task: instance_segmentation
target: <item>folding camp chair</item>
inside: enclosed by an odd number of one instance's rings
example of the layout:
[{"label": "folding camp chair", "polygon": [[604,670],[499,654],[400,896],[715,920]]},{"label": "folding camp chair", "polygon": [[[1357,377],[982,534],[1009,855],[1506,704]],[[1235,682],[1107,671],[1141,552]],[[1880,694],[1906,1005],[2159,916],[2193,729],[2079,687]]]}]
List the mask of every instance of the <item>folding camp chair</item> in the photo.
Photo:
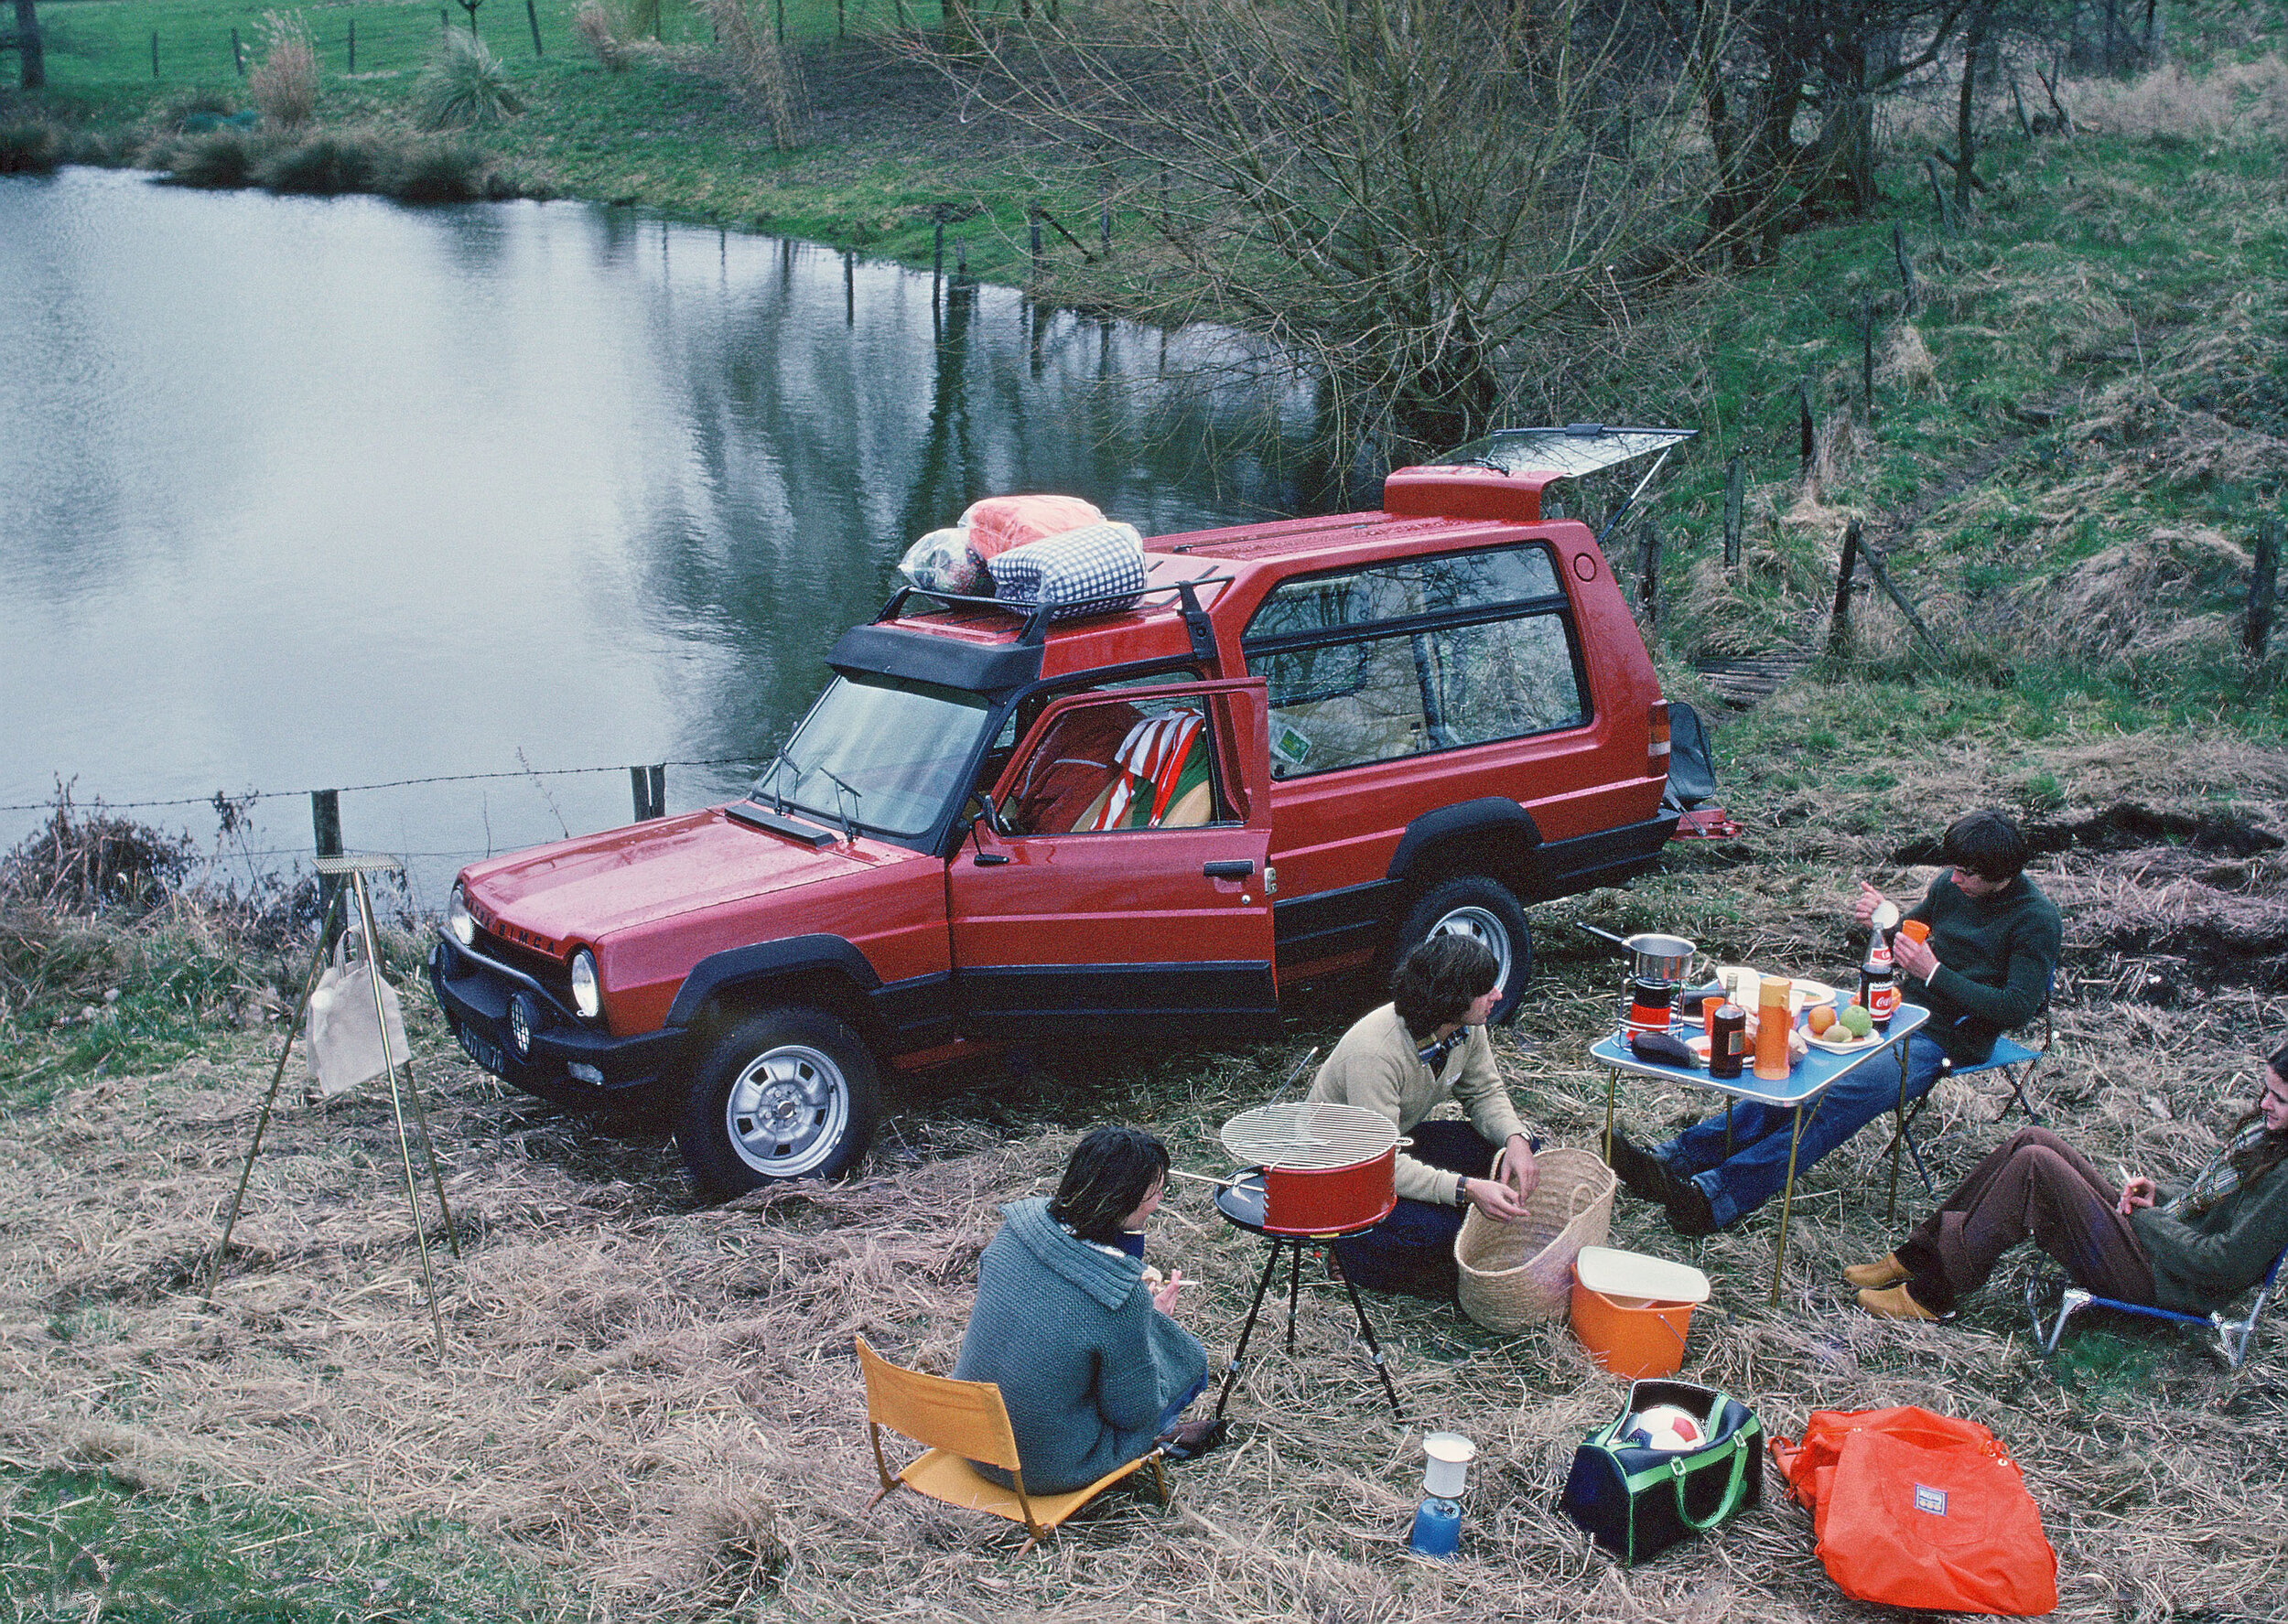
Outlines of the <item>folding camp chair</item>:
[{"label": "folding camp chair", "polygon": [[[2040,1049],[2029,1049],[2006,1035],[1998,1038],[1986,1059],[1963,1066],[1948,1060],[1942,1063],[1941,1077],[1967,1077],[1991,1070],[2000,1070],[2011,1086],[2011,1097],[2005,1102],[2000,1119],[2005,1121],[2013,1109],[2023,1108],[2033,1124],[2045,1126],[2045,1119],[2034,1108],[2026,1091],[2034,1070],[2054,1045],[2055,1033],[2047,994],[2041,1011],[2044,1040]],[[1913,1125],[1936,1090],[1935,1086],[1901,1114],[1896,1131],[1930,1197],[1937,1199],[1937,1189],[1911,1132]]]},{"label": "folding camp chair", "polygon": [[[997,1384],[932,1376],[883,1361],[861,1337],[855,1339],[865,1381],[869,1434],[881,1486],[868,1510],[902,1486],[941,1501],[1023,1523],[1030,1534],[1020,1556],[1105,1490],[1149,1464],[1162,1507],[1171,1501],[1160,1448],[1125,1463],[1083,1489],[1054,1494],[1031,1494],[1026,1490],[1007,1410]],[[880,1444],[884,1426],[930,1447],[893,1475]],[[983,1461],[1009,1471],[1015,1485],[1008,1489],[977,1472],[970,1461]]]},{"label": "folding camp chair", "polygon": [[2288,1255],[2288,1248],[2283,1248],[2257,1286],[2246,1315],[2236,1321],[2218,1312],[2204,1317],[2100,1296],[2068,1283],[2062,1291],[2055,1319],[2045,1329],[2037,1299],[2056,1279],[2055,1274],[2038,1267],[2027,1272],[2024,1298],[2035,1334],[2045,1354],[2055,1353],[2069,1318],[2085,1307],[2097,1307],[2166,1322],[2214,1329],[2218,1339],[2218,1350],[2230,1368],[2238,1370],[2243,1362],[2264,1310],[2272,1297]]}]

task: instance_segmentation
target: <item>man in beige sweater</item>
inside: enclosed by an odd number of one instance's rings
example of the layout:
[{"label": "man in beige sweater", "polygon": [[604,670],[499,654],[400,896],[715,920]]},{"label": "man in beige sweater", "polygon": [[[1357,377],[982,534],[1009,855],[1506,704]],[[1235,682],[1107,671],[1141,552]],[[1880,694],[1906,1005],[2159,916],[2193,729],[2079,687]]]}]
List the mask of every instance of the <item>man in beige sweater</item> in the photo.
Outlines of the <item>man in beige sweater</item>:
[{"label": "man in beige sweater", "polygon": [[[1396,1156],[1397,1207],[1376,1228],[1334,1243],[1335,1255],[1349,1278],[1361,1286],[1451,1298],[1457,1280],[1452,1248],[1468,1204],[1500,1221],[1521,1217],[1536,1178],[1535,1150],[1498,1074],[1486,1032],[1487,1016],[1501,995],[1498,961],[1485,945],[1467,936],[1445,934],[1430,938],[1405,957],[1393,978],[1393,1002],[1366,1014],[1349,1029],[1316,1075],[1309,1099],[1369,1109],[1389,1119],[1413,1144]],[[1424,1121],[1430,1111],[1450,1097],[1461,1104],[1469,1121]]]}]

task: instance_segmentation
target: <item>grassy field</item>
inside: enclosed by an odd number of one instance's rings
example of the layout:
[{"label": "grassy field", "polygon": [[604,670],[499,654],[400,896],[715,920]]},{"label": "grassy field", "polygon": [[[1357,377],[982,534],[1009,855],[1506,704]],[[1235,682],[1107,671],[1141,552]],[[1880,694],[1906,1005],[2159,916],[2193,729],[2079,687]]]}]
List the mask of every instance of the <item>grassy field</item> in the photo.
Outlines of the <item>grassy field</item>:
[{"label": "grassy field", "polygon": [[[1428,1304],[1376,1303],[1411,1415],[1392,1421],[1333,1294],[1311,1283],[1295,1360],[1259,1336],[1232,1447],[1179,1472],[1172,1512],[1117,1498],[1024,1562],[998,1529],[913,1503],[860,1511],[872,1489],[850,1338],[941,1370],[951,1362],[998,1202],[1044,1188],[1083,1126],[1107,1118],[1152,1124],[1193,1170],[1221,1165],[1212,1130],[1339,1031],[1366,989],[1332,990],[1276,1046],[1165,1056],[1053,1054],[1025,1078],[990,1068],[906,1080],[858,1178],[696,1210],[655,1125],[584,1121],[506,1092],[459,1062],[420,993],[408,1001],[466,1256],[440,1275],[449,1359],[434,1362],[385,1097],[288,1108],[257,1165],[240,1261],[210,1314],[193,1290],[276,1052],[266,1001],[299,967],[194,906],[129,923],[0,909],[0,1588],[19,1618],[542,1619],[1856,1619],[1813,1560],[1806,1519],[1774,1498],[1723,1533],[1632,1572],[1589,1554],[1550,1505],[1574,1444],[1621,1399],[1560,1328],[1501,1339]],[[1845,649],[1716,730],[1720,783],[1746,835],[1671,857],[1635,887],[1537,910],[1538,979],[1500,1053],[1522,1108],[1575,1145],[1603,1124],[1604,1080],[1583,1057],[1608,1008],[1615,966],[1565,921],[1681,930],[1719,957],[1841,979],[1856,958],[1846,911],[1856,877],[1912,893],[1931,838],[1964,805],[2004,804],[2032,824],[2067,938],[2044,1109],[2096,1159],[2180,1178],[2201,1164],[2288,1021],[2288,632],[2253,660],[2237,643],[2254,531],[2288,483],[2288,88],[2261,48],[2270,7],[2171,12],[2207,74],[2073,87],[2081,134],[2028,140],[1996,124],[1980,210],[1945,240],[1916,168],[1896,163],[1878,217],[1802,232],[1773,268],[1683,288],[1605,355],[1548,357],[1546,418],[1665,419],[1704,430],[1669,486],[1657,652],[1674,692],[1711,703],[1699,659],[1824,644],[1840,541],[1856,518],[1937,639],[1929,647],[1862,581]],[[1915,1402],[1986,1421],[2022,1460],[2060,1557],[2060,1618],[2272,1619],[2288,1587],[2288,1329],[2277,1325],[2237,1378],[2176,1335],[2096,1320],[2037,1359],[2007,1273],[1950,1328],[1895,1328],[1857,1314],[1834,1271],[1889,1246],[1884,1136],[1872,1128],[1810,1175],[1779,1308],[1766,1308],[1774,1216],[1690,1242],[1623,1197],[1613,1241],[1698,1262],[1718,1283],[1686,1364],[1792,1436],[1808,1409]],[[490,139],[538,185],[920,256],[940,216],[982,270],[1017,266],[1023,155],[946,134],[950,113],[869,122],[866,108],[938,92],[864,43],[832,47],[832,10],[791,8],[824,132],[811,147],[777,155],[673,9],[664,48],[613,76],[576,49],[554,5],[534,61],[521,9],[491,0],[480,27],[531,91],[528,115]],[[49,0],[55,102],[103,125],[155,129],[192,93],[235,95],[227,30],[259,16],[214,5]],[[435,13],[363,5],[314,10],[329,119],[394,118]],[[1260,1255],[1182,1197],[1155,1230],[1155,1254],[1204,1281],[1186,1317],[1219,1353],[1235,1333]],[[1425,1425],[1454,1425],[1479,1442],[1462,1561],[1427,1565],[1399,1550]],[[1926,1117],[1942,1186],[2000,1137],[1997,1092],[1948,1081]],[[1743,569],[1720,565],[1723,469],[1736,454],[1747,474]],[[1624,1121],[1656,1135],[1698,1101],[1625,1087]],[[1811,381],[1820,439],[1809,470],[1796,461],[1796,389]],[[1925,300],[1906,312],[1890,255],[1894,223],[1915,256]],[[1860,393],[1862,296],[1876,323],[1873,409]],[[354,15],[361,78],[339,78]],[[1910,1173],[1900,1221],[1927,1210]]]}]

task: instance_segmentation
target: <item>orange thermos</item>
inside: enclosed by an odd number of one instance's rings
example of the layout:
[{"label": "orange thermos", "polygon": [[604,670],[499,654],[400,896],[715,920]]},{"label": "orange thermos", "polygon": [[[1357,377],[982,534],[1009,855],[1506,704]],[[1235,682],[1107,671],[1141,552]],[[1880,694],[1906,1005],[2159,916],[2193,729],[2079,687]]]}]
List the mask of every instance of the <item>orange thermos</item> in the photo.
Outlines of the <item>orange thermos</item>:
[{"label": "orange thermos", "polygon": [[1757,1079],[1768,1081],[1783,1081],[1789,1075],[1789,1036],[1791,1022],[1788,1006],[1791,981],[1786,977],[1766,977],[1762,980],[1759,995],[1758,1027],[1754,1050],[1754,1073]]}]

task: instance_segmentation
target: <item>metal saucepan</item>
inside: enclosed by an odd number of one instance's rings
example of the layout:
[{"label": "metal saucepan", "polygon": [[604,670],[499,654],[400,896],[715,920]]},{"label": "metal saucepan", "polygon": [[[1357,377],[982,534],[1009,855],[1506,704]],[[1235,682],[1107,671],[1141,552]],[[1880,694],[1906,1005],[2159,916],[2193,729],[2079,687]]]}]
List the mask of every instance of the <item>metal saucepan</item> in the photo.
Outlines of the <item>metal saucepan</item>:
[{"label": "metal saucepan", "polygon": [[1624,938],[1576,920],[1577,928],[1622,949],[1630,961],[1631,975],[1671,984],[1683,984],[1689,977],[1691,963],[1698,951],[1695,942],[1679,937],[1655,933],[1640,933]]}]

